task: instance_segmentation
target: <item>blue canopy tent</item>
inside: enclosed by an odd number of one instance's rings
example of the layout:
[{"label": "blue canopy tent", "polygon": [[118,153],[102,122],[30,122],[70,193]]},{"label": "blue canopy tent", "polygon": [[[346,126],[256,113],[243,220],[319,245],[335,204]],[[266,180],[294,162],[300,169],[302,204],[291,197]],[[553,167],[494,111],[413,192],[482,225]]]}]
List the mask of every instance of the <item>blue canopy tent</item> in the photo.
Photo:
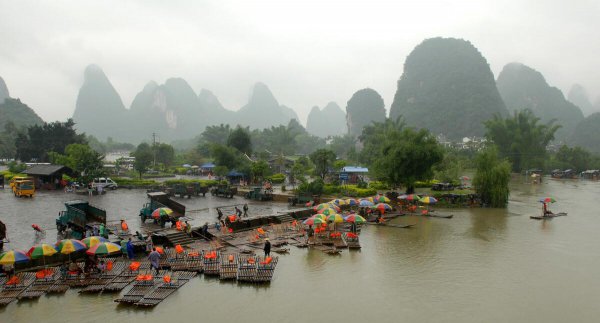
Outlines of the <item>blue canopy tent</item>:
[{"label": "blue canopy tent", "polygon": [[240,180],[245,178],[247,176],[243,173],[239,172],[235,170],[232,170],[226,174],[226,176],[231,184],[239,184]]}]

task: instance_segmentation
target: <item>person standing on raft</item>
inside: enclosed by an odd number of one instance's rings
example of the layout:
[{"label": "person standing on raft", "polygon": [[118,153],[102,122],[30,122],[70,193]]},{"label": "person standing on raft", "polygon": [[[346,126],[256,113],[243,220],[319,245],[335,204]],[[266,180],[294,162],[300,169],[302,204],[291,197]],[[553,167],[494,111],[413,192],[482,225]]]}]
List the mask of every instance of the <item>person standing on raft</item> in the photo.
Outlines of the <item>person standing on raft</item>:
[{"label": "person standing on raft", "polygon": [[271,244],[269,240],[269,238],[265,238],[265,244],[263,250],[264,248],[265,257],[266,257],[270,256]]}]

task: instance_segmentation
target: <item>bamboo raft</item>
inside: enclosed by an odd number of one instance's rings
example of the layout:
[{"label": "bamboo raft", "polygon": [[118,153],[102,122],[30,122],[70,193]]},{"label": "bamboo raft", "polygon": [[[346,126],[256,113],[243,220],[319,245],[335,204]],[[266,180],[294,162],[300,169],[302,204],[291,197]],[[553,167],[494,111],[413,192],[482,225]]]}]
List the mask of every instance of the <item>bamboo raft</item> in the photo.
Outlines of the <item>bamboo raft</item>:
[{"label": "bamboo raft", "polygon": [[31,272],[24,272],[16,275],[19,277],[19,283],[15,285],[8,285],[4,284],[1,292],[0,290],[0,306],[5,306],[17,299],[20,294],[26,290],[35,280],[35,273]]},{"label": "bamboo raft", "polygon": [[41,278],[36,277],[35,281],[21,294],[18,297],[19,300],[24,299],[36,299],[47,293],[50,288],[57,283],[60,277],[60,273],[55,268],[51,268],[52,273],[49,277]]},{"label": "bamboo raft", "polygon": [[[271,282],[274,272],[276,266],[278,261],[278,257],[272,257],[271,263],[267,264],[264,263],[264,257],[255,256],[255,257],[246,257],[242,256],[240,259],[238,268],[237,279],[239,282],[262,283]],[[251,258],[255,261],[252,262],[247,261]]]},{"label": "bamboo raft", "polygon": [[349,249],[360,249],[361,247],[360,243],[359,238],[358,236],[354,238],[355,237],[348,237],[348,233],[344,233],[344,238],[346,241],[347,245]]},{"label": "bamboo raft", "polygon": [[230,253],[232,254],[227,254],[222,257],[221,258],[219,272],[219,277],[221,280],[232,279],[236,279],[237,275],[238,268],[239,262],[239,255],[234,253]]},{"label": "bamboo raft", "polygon": [[203,250],[202,254],[203,264],[203,269],[204,275],[211,276],[218,276],[219,274],[220,260],[220,252],[215,250],[216,254],[216,258],[214,259],[210,259],[205,257],[212,251]]},{"label": "bamboo raft", "polygon": [[133,271],[128,267],[130,263],[124,263],[124,268],[119,275],[118,275],[110,282],[105,285],[102,289],[103,292],[117,292],[122,290],[130,284],[140,272],[142,270],[149,270],[150,266],[150,262],[141,262],[138,270]]},{"label": "bamboo raft", "polygon": [[143,298],[134,304],[140,306],[152,307],[157,305],[194,277],[196,276],[196,272],[180,272],[173,273],[173,277],[172,277],[175,281],[160,283],[156,288],[145,294]]},{"label": "bamboo raft", "polygon": [[87,286],[82,289],[79,293],[97,293],[102,291],[106,286],[114,281],[116,277],[120,275],[125,268],[126,265],[125,262],[115,262],[112,269],[103,273],[98,277],[90,282]]}]

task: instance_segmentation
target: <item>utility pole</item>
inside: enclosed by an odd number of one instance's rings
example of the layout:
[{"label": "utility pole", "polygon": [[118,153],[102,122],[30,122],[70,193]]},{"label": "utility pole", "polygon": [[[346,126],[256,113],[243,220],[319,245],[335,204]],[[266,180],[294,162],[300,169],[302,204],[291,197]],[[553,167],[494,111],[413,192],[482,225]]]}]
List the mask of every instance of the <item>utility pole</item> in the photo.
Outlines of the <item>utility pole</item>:
[{"label": "utility pole", "polygon": [[153,140],[153,170],[156,170],[156,133],[153,132],[152,134]]}]

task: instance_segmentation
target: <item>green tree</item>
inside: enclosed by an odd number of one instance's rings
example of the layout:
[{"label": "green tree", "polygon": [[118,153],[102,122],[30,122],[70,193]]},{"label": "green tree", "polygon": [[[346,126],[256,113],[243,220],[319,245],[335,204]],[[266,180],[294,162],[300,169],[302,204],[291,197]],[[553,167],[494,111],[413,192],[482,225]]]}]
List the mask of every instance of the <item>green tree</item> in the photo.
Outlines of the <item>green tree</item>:
[{"label": "green tree", "polygon": [[235,148],[241,152],[247,154],[249,157],[252,153],[252,144],[250,136],[248,129],[245,129],[239,126],[231,132],[227,140],[227,145]]},{"label": "green tree", "polygon": [[589,169],[592,164],[593,157],[591,153],[581,147],[577,147],[571,148],[563,144],[559,149],[554,155],[552,159],[552,163],[556,168],[569,169],[573,169],[579,171],[583,171]]},{"label": "green tree", "polygon": [[414,183],[419,180],[425,180],[430,179],[433,174],[432,167],[443,160],[443,151],[436,139],[431,133],[424,129],[418,131],[408,128],[401,131],[395,130],[389,132],[387,136],[379,147],[379,150],[373,152],[376,158],[372,165],[373,170],[376,177],[393,187],[397,187],[402,183],[406,188],[406,193],[410,194],[414,192]]},{"label": "green tree", "polygon": [[159,143],[161,144],[157,144],[155,148],[156,152],[156,161],[164,166],[165,169],[172,165],[175,159],[175,154],[174,149],[171,145],[164,143]]},{"label": "green tree", "polygon": [[224,166],[231,170],[236,168],[240,164],[239,151],[235,148],[217,144],[213,144],[211,148],[211,154],[216,165],[219,166]]},{"label": "green tree", "polygon": [[539,120],[530,110],[523,110],[521,111],[516,111],[513,116],[505,119],[498,115],[484,123],[486,128],[486,138],[497,145],[501,157],[508,158],[512,165],[512,171],[519,172],[532,168],[543,168],[546,155],[546,146],[554,139],[554,135],[561,125],[555,125],[553,120],[546,124],[538,124]]},{"label": "green tree", "polygon": [[65,153],[64,155],[54,152],[49,152],[49,158],[52,163],[64,165],[70,168],[85,182],[90,182],[95,178],[103,176],[105,172],[103,170],[103,162],[104,156],[95,151],[88,144],[70,144],[65,149]]},{"label": "green tree", "polygon": [[221,124],[217,126],[207,126],[204,131],[201,135],[201,139],[204,143],[208,143],[225,145],[230,134],[232,130],[229,125]]},{"label": "green tree", "polygon": [[269,169],[269,166],[264,160],[260,160],[251,164],[251,172],[254,182],[260,182],[268,173]]},{"label": "green tree", "polygon": [[479,153],[476,159],[476,163],[477,167],[475,176],[473,180],[473,184],[477,193],[481,199],[483,204],[492,207],[504,207],[508,204],[510,173],[511,167],[509,161],[499,158],[497,147],[490,147]]},{"label": "green tree", "polygon": [[153,161],[154,156],[153,151],[149,144],[145,143],[140,143],[137,147],[135,151],[131,155],[135,158],[134,169],[139,172],[140,179],[142,178],[142,174],[146,171]]},{"label": "green tree", "polygon": [[65,122],[58,122],[46,123],[42,126],[36,125],[29,127],[26,133],[20,133],[17,137],[15,144],[17,149],[17,157],[23,161],[27,161],[34,160],[40,162],[45,162],[49,161],[48,152],[52,151],[63,155],[67,146],[74,143],[82,144],[86,144],[85,134],[77,134],[73,127],[75,124],[71,118]]},{"label": "green tree", "polygon": [[294,162],[293,167],[292,165],[291,176],[290,180],[294,185],[297,179],[299,181],[303,184],[307,182],[306,177],[308,170],[310,166],[309,165],[310,161],[306,157],[302,156]]},{"label": "green tree", "polygon": [[363,148],[359,155],[359,161],[367,165],[372,165],[377,158],[378,158],[381,151],[381,145],[391,136],[398,136],[398,133],[404,129],[405,125],[404,119],[400,116],[394,120],[391,119],[387,119],[383,122],[374,122],[364,127],[359,139],[363,146]]},{"label": "green tree", "polygon": [[229,171],[229,169],[225,166],[221,166],[223,165],[214,167],[213,172],[216,176],[220,178],[221,177],[225,176]]},{"label": "green tree", "polygon": [[336,156],[334,152],[328,149],[318,149],[309,156],[311,160],[315,166],[315,174],[323,180],[327,174],[332,166],[334,161],[336,160]]}]

